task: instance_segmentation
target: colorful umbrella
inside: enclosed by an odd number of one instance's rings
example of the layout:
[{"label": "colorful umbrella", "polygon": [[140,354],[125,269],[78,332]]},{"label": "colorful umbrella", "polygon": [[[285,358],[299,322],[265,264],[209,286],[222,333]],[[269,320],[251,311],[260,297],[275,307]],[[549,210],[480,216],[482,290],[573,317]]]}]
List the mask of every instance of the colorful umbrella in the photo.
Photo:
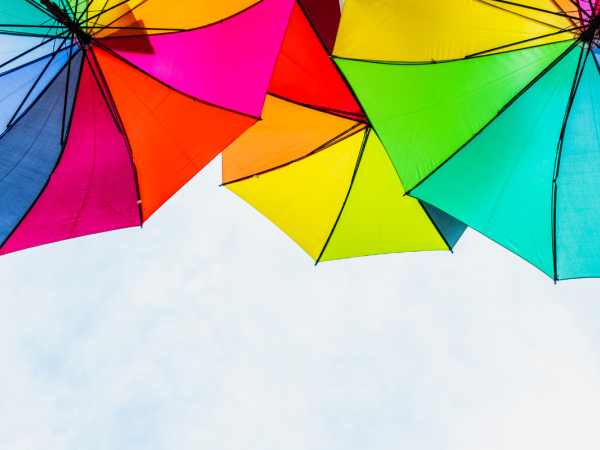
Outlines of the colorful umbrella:
[{"label": "colorful umbrella", "polygon": [[[333,42],[337,28],[337,20],[325,20],[331,10],[340,13],[338,0],[328,2],[302,1],[294,7],[270,84],[262,120],[223,152],[223,181],[226,186],[271,220],[307,252],[316,262],[374,254],[428,250],[447,250],[452,248],[466,227],[432,206],[404,195],[404,189],[385,150],[326,51]],[[313,19],[321,26],[314,29],[310,24]],[[303,7],[311,13],[304,14]]]},{"label": "colorful umbrella", "polygon": [[598,65],[597,30],[600,25],[598,2],[569,0],[459,1],[347,0],[335,49],[336,61],[352,87],[389,154],[408,193],[439,208],[524,258],[555,280],[600,276],[600,132],[600,75]]},{"label": "colorful umbrella", "polygon": [[269,81],[294,2],[287,0],[230,0],[223,2],[200,0],[56,0],[0,0],[0,130],[0,254],[74,237],[142,224],[168,199],[229,144],[259,119]]}]

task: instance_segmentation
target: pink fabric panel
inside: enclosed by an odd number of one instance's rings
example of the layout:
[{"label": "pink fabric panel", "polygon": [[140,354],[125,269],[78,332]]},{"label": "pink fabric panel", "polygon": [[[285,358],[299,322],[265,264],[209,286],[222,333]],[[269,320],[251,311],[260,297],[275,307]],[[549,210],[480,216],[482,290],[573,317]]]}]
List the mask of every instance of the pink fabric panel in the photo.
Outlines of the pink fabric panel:
[{"label": "pink fabric panel", "polygon": [[102,43],[138,67],[172,87],[198,99],[220,106],[254,116],[260,116],[269,82],[295,0],[264,0],[249,9],[223,22],[193,31],[171,34],[138,37],[110,38],[102,39]]},{"label": "pink fabric panel", "polygon": [[[596,5],[596,0],[580,0],[579,3],[580,7],[584,10],[591,16],[592,15],[592,11],[594,8],[595,3]],[[582,18],[587,19],[589,18],[585,14],[581,14]]]},{"label": "pink fabric panel", "polygon": [[29,213],[0,251],[4,254],[35,246],[96,233],[140,225],[140,220],[135,182],[132,166],[124,139],[118,130],[93,76],[89,65],[84,63],[72,124],[67,144],[61,160],[44,191]]}]

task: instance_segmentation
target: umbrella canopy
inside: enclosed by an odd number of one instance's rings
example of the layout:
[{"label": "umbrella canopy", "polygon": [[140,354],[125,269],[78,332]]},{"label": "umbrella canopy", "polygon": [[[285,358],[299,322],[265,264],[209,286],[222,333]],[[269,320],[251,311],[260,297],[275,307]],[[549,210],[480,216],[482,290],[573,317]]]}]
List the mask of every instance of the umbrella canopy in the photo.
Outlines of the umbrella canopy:
[{"label": "umbrella canopy", "polygon": [[597,182],[600,171],[600,109],[600,77],[597,45],[600,20],[597,1],[520,0],[513,2],[486,0],[411,2],[395,0],[347,0],[335,49],[336,61],[352,87],[389,154],[408,193],[439,208],[511,250],[556,280],[600,276],[600,188]]},{"label": "umbrella canopy", "polygon": [[74,237],[140,225],[211,160],[260,118],[268,84],[294,3],[288,0],[233,0],[225,2],[198,0],[56,0],[0,0],[0,199],[0,254]]},{"label": "umbrella canopy", "polygon": [[[434,207],[407,196],[392,163],[378,137],[327,53],[330,36],[336,36],[337,22],[323,20],[330,10],[336,10],[339,19],[339,0],[321,3],[318,11],[314,3],[302,1],[294,7],[269,87],[262,120],[237,140],[223,152],[223,181],[226,186],[270,219],[308,253],[316,262],[383,253],[451,249],[465,229],[464,225]],[[321,28],[311,26],[312,17],[320,20]],[[302,10],[306,3],[314,7],[308,15]]]}]

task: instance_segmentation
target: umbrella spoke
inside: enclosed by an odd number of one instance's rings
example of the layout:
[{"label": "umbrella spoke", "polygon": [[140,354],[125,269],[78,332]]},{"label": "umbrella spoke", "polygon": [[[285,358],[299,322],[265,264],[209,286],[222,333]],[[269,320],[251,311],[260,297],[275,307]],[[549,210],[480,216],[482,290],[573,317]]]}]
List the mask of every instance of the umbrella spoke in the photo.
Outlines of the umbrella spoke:
[{"label": "umbrella spoke", "polygon": [[[535,11],[546,13],[552,15],[558,16],[579,21],[582,18],[578,17],[567,15],[564,11],[562,13],[543,9],[521,4],[504,0],[487,0],[493,2],[505,4]],[[479,0],[483,3],[490,4],[486,2],[488,1]],[[536,19],[531,19],[534,20]]]},{"label": "umbrella spoke", "polygon": [[65,31],[60,34],[52,37],[31,48],[0,65],[0,69],[26,55],[33,51],[54,40],[60,37],[61,37],[69,31]]},{"label": "umbrella spoke", "polygon": [[[554,174],[552,182],[553,187],[552,194],[552,246],[553,262],[554,278],[555,284],[558,279],[557,266],[557,235],[556,237],[557,207],[558,187],[557,180],[559,175],[561,159],[565,134],[569,116],[571,111],[577,90],[583,74],[584,68],[592,48],[589,44],[586,48],[582,48],[579,58],[577,67],[567,105],[561,129],[555,160]],[[585,52],[585,58],[582,56]]]},{"label": "umbrella spoke", "polygon": [[484,55],[489,53],[523,44],[541,39],[558,35],[565,33],[571,33],[577,30],[587,29],[587,27],[573,27],[562,30],[557,32],[544,35],[520,41],[506,45],[475,53],[466,56],[465,59],[471,58]]},{"label": "umbrella spoke", "polygon": [[60,51],[66,41],[65,39],[57,51],[53,54],[31,87],[19,106],[12,117],[9,121],[6,127],[7,129],[10,128],[21,109],[26,102],[29,97],[48,68],[56,56]]}]

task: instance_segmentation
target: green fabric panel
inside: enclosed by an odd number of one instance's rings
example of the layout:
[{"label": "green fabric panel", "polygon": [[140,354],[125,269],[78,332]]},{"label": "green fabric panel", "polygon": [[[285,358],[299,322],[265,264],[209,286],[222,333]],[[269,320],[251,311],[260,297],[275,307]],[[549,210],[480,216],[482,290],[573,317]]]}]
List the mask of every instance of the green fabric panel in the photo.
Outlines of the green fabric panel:
[{"label": "green fabric panel", "polygon": [[355,93],[383,143],[393,162],[405,188],[409,191],[475,135],[517,94],[574,42],[568,41],[533,48],[476,58],[436,64],[391,64],[335,59]]},{"label": "green fabric panel", "polygon": [[448,247],[417,200],[404,195],[404,190],[391,162],[375,133],[371,131],[361,159],[359,167],[343,210],[320,260],[324,261],[377,254],[431,250],[448,250]]},{"label": "green fabric panel", "polygon": [[46,27],[20,27],[17,25],[56,25],[57,23],[51,16],[42,11],[45,8],[40,4],[39,9],[23,0],[3,1],[0,10],[0,24],[11,25],[16,25],[13,27],[0,27],[0,31],[4,33],[22,34],[46,36],[50,36],[61,33],[65,28],[59,27],[51,29]]},{"label": "green fabric panel", "polygon": [[573,83],[580,49],[572,51],[528,90],[474,139],[413,191],[412,195],[437,207],[522,257],[553,278],[552,229],[552,182],[557,146],[571,88]]},{"label": "green fabric panel", "polygon": [[562,279],[600,276],[600,86],[600,74],[591,54],[587,60],[567,123],[561,156],[559,175],[557,179],[556,231],[557,245],[557,278]]}]

